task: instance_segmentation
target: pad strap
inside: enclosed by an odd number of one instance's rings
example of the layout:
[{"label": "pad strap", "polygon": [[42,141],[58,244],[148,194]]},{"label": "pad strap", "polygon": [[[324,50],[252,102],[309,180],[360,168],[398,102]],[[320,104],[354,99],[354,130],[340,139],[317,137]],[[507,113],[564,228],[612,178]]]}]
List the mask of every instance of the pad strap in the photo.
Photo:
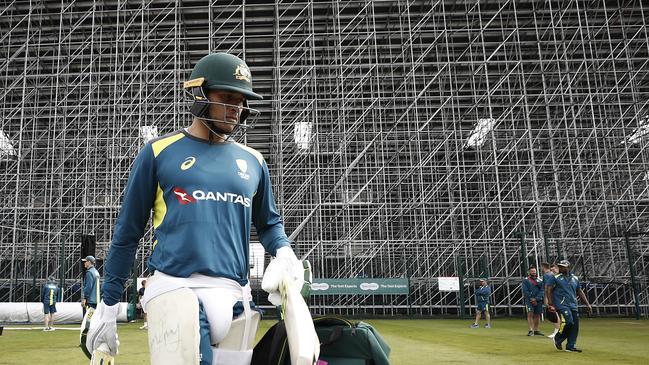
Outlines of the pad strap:
[{"label": "pad strap", "polygon": [[248,340],[250,333],[251,324],[252,320],[252,312],[249,299],[247,295],[246,286],[242,287],[242,299],[244,310],[245,322],[242,340],[241,341],[241,345],[240,350],[243,351],[247,350]]}]

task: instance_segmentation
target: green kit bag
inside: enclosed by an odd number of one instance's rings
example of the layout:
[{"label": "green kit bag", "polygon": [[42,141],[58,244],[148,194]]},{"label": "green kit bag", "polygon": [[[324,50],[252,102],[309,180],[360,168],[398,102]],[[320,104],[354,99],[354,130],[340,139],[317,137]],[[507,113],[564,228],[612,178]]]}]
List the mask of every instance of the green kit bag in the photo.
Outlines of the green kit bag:
[{"label": "green kit bag", "polygon": [[314,318],[314,324],[320,343],[320,355],[319,359],[327,363],[327,365],[390,365],[389,358],[390,348],[386,342],[376,330],[369,324],[362,322],[353,322],[337,317],[322,317],[320,318]]},{"label": "green kit bag", "polygon": [[[386,342],[372,326],[363,322],[353,322],[337,317],[321,317],[312,319],[320,344],[320,353],[318,365],[390,365],[388,358],[390,349]],[[268,330],[256,345],[253,352],[251,365],[290,365],[290,358],[284,321],[279,321]]]}]

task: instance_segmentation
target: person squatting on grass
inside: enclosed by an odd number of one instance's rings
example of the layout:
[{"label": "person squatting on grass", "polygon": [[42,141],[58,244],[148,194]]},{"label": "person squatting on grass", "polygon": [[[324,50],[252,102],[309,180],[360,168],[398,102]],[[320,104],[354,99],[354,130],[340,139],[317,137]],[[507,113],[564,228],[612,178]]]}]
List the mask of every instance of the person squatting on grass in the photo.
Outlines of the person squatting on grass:
[{"label": "person squatting on grass", "polygon": [[527,336],[544,336],[544,334],[539,331],[539,326],[541,314],[543,310],[544,290],[543,281],[538,279],[537,270],[535,267],[530,268],[528,277],[523,280],[521,285],[524,298],[524,302],[527,314],[527,319],[529,330]]},{"label": "person squatting on grass", "polygon": [[578,278],[570,272],[570,264],[568,260],[563,260],[558,264],[559,270],[559,274],[553,276],[546,284],[546,294],[548,301],[550,311],[556,311],[560,320],[560,330],[553,339],[555,347],[559,350],[563,349],[563,342],[567,340],[565,351],[579,353],[583,351],[575,347],[579,330],[579,317],[577,301],[577,295],[587,307],[588,312],[592,314],[592,308],[586,296],[580,287]]},{"label": "person squatting on grass", "polygon": [[471,326],[471,328],[480,328],[478,323],[481,318],[481,315],[484,311],[486,321],[485,328],[491,328],[490,323],[489,303],[489,299],[491,294],[491,288],[487,284],[487,279],[479,279],[480,287],[475,290],[476,304],[476,313],[475,322]]}]

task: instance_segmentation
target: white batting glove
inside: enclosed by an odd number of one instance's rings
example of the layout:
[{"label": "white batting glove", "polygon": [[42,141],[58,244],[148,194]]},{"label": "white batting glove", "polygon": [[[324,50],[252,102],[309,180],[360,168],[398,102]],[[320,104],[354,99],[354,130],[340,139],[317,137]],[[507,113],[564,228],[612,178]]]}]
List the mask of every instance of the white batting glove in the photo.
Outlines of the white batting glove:
[{"label": "white batting glove", "polygon": [[119,303],[111,306],[105,305],[103,301],[98,305],[92,317],[86,340],[86,347],[91,354],[103,344],[102,349],[104,352],[108,348],[108,353],[112,356],[117,356],[119,343],[117,332],[116,321],[119,307]]},{"label": "white batting glove", "polygon": [[269,300],[272,304],[277,306],[281,304],[281,299],[279,291],[279,285],[285,279],[290,285],[294,285],[300,292],[304,283],[304,270],[302,262],[298,260],[295,254],[291,248],[286,246],[277,250],[274,260],[273,258],[265,271],[262,281],[262,289],[269,294]]}]

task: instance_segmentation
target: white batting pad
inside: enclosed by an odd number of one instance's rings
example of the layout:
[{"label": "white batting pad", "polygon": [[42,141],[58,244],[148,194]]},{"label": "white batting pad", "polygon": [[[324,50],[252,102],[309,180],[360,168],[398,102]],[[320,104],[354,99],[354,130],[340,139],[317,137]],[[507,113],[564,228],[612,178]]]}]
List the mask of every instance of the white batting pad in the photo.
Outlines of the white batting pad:
[{"label": "white batting pad", "polygon": [[148,339],[152,365],[198,365],[200,361],[199,348],[200,343],[199,324],[199,304],[196,295],[189,288],[180,288],[160,295],[150,300],[147,304]]}]

